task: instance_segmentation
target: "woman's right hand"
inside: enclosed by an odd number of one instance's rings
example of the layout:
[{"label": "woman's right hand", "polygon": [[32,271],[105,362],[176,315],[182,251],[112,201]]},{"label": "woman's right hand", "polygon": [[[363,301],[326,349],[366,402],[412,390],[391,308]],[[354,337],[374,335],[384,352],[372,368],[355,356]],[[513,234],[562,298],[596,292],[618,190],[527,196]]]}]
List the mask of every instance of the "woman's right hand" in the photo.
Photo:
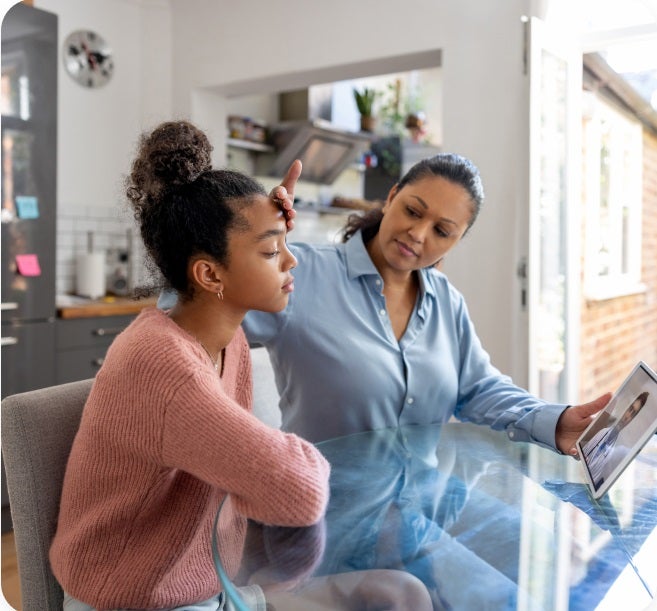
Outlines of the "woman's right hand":
[{"label": "woman's right hand", "polygon": [[577,457],[577,450],[574,444],[577,440],[592,421],[592,418],[605,407],[611,398],[613,393],[609,392],[588,403],[569,407],[564,410],[558,420],[555,434],[555,438],[557,449],[565,454]]},{"label": "woman's right hand", "polygon": [[294,191],[298,180],[301,174],[302,166],[301,161],[297,159],[291,165],[281,184],[273,189],[270,194],[271,199],[281,208],[285,216],[288,232],[294,228],[294,218],[297,212],[293,209],[294,199]]}]

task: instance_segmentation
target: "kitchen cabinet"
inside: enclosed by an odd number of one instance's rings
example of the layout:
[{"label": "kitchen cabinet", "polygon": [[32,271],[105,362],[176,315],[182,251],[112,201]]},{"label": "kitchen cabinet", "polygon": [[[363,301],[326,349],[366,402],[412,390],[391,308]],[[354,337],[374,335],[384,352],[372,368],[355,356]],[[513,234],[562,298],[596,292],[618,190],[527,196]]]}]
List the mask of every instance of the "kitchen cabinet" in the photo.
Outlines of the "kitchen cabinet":
[{"label": "kitchen cabinet", "polygon": [[2,24],[2,114],[1,129],[2,151],[2,186],[1,261],[2,397],[51,385],[54,379],[54,329],[56,272],[54,255],[56,251],[57,131],[57,83],[58,19],[55,14],[18,3],[8,11]]},{"label": "kitchen cabinet", "polygon": [[4,336],[2,343],[2,398],[15,394],[54,385],[54,363],[55,329],[54,321],[40,321],[28,323],[17,322],[3,325]]},{"label": "kitchen cabinet", "polygon": [[103,363],[106,351],[116,336],[128,326],[135,316],[131,315],[120,315],[118,316],[102,316],[89,318],[67,319],[58,319],[56,325],[56,383],[61,384],[94,377]]},{"label": "kitchen cabinet", "polygon": [[56,385],[90,378],[95,376],[102,364],[108,347],[119,333],[124,330],[143,308],[155,306],[158,298],[139,300],[128,298],[111,298],[79,303],[63,301],[58,305],[55,337],[56,359]]},{"label": "kitchen cabinet", "polygon": [[[1,26],[2,82],[1,136],[2,146],[2,206],[0,274],[2,346],[1,354],[2,398],[54,384],[54,347],[56,219],[57,165],[57,137],[58,15],[18,2],[6,14]],[[4,474],[2,465],[1,504],[1,529],[3,533],[11,530],[12,524]]]}]

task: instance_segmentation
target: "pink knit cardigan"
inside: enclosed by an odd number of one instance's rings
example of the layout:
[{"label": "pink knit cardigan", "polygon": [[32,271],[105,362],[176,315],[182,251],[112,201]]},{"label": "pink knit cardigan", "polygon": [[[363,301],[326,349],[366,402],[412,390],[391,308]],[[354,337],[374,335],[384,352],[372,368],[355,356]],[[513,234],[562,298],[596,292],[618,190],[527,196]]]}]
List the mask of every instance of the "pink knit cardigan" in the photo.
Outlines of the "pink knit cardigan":
[{"label": "pink knit cardigan", "polygon": [[315,447],[296,436],[266,427],[250,413],[252,406],[251,366],[248,345],[241,328],[226,349],[223,374],[220,378],[200,344],[159,310],[147,309],[114,341],[94,382],[70,456],[65,477],[57,531],[50,552],[52,569],[66,592],[98,609],[134,608],[141,609],[173,607],[209,598],[221,591],[211,556],[211,533],[214,516],[227,492],[231,494],[219,534],[221,555],[230,576],[238,570],[244,538],[246,516],[263,523],[285,526],[306,526],[321,519],[328,499],[329,465]]}]

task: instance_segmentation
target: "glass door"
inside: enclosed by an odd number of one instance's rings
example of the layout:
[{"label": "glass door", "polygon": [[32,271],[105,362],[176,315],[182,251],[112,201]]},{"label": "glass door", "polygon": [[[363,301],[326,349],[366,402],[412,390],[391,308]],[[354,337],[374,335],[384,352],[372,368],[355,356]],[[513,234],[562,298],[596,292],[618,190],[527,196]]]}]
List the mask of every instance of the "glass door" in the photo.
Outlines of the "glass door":
[{"label": "glass door", "polygon": [[529,390],[548,401],[567,402],[577,395],[579,290],[579,212],[581,205],[580,177],[581,173],[581,107],[582,55],[574,46],[566,44],[563,35],[558,36],[548,30],[543,22],[535,18],[528,22],[530,107],[529,180],[529,206],[527,280],[529,323]]},{"label": "glass door", "polygon": [[[569,45],[566,37],[551,30],[539,19],[526,20],[527,62],[529,97],[529,192],[526,214],[526,256],[521,263],[526,299],[528,343],[528,389],[547,401],[566,403],[576,398],[579,365],[578,314],[580,306],[578,285],[580,269],[579,243],[581,195],[580,191],[581,159],[581,126],[582,56],[572,40]],[[572,512],[562,505],[552,506],[554,499],[534,487],[523,490],[523,507],[546,504],[545,519],[557,537],[549,542],[522,524],[519,583],[528,597],[519,599],[518,609],[530,609],[533,596],[549,596],[551,610],[566,611],[569,607],[569,580],[574,569],[571,531],[574,526]],[[544,583],[536,572],[532,559],[538,553],[553,565],[552,583]],[[544,456],[532,446],[527,457],[530,474],[542,472]],[[577,481],[572,470],[580,466],[575,461],[563,462],[564,481]]]}]

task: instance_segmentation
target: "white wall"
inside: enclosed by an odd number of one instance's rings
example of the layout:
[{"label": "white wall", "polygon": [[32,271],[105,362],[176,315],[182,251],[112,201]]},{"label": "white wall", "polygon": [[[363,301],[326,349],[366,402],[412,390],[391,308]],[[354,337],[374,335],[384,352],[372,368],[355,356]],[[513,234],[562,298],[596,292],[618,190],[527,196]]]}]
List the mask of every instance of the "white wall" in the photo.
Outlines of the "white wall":
[{"label": "white wall", "polygon": [[524,323],[519,306],[519,288],[515,272],[520,253],[518,245],[525,228],[515,221],[526,204],[527,180],[527,77],[523,73],[523,30],[520,17],[541,4],[527,0],[484,2],[477,0],[408,0],[402,6],[395,0],[361,1],[343,0],[309,5],[303,0],[212,2],[205,0],[172,0],[174,37],[174,111],[189,114],[210,130],[219,142],[223,135],[225,97],[305,86],[312,84],[442,65],[443,89],[442,148],[471,157],[481,170],[487,195],[485,207],[470,235],[446,261],[446,272],[464,293],[480,335],[498,367],[526,384],[525,347],[514,346],[518,326]]},{"label": "white wall", "polygon": [[122,181],[133,153],[137,136],[143,128],[171,115],[171,17],[168,2],[156,0],[35,0],[34,6],[58,14],[60,46],[71,31],[78,29],[91,29],[102,35],[114,51],[115,72],[109,83],[98,89],[83,88],[68,77],[60,60],[58,103],[58,201],[60,206],[114,206],[123,201]]},{"label": "white wall", "polygon": [[516,272],[520,257],[526,254],[528,192],[529,94],[528,75],[523,72],[524,32],[520,18],[525,8],[522,1],[507,0],[493,3],[463,2],[455,0],[445,18],[451,22],[465,25],[454,29],[445,49],[443,67],[444,105],[443,146],[472,158],[481,170],[486,197],[483,211],[472,231],[446,263],[446,270],[452,280],[464,293],[483,343],[497,366],[523,386],[528,385],[527,342],[527,315],[520,307],[520,287]]}]

